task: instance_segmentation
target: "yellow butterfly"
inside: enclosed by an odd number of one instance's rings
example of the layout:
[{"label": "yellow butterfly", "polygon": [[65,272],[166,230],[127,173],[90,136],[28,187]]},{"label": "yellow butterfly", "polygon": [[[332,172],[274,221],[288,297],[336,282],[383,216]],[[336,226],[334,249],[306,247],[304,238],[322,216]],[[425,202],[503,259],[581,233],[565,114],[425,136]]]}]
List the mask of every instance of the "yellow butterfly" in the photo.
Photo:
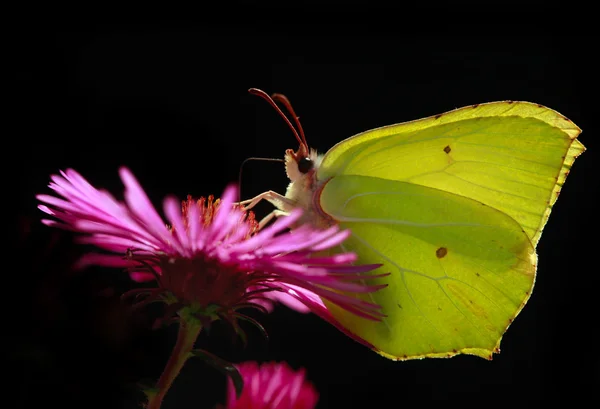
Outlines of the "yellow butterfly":
[{"label": "yellow butterfly", "polygon": [[[556,111],[535,103],[506,101],[473,105],[422,119],[366,131],[338,143],[323,156],[308,147],[302,127],[287,98],[279,94],[270,97],[261,90],[251,89],[251,93],[261,96],[273,106],[292,128],[300,145],[297,151],[288,149],[285,154],[285,168],[290,181],[285,197],[271,190],[243,203],[249,209],[261,200],[270,201],[277,209],[261,221],[262,226],[274,217],[287,214],[292,208],[301,207],[305,212],[301,221],[323,227],[335,224],[351,229],[352,235],[339,250],[357,252],[360,263],[382,263],[381,270],[391,272],[390,276],[372,280],[376,283],[387,283],[388,287],[373,294],[356,296],[381,305],[386,316],[381,322],[369,321],[326,303],[331,313],[347,329],[372,345],[375,351],[391,359],[405,359],[452,356],[463,352],[490,359],[494,352],[499,352],[501,337],[529,299],[535,282],[537,257],[535,249],[550,213],[574,161],[586,148],[576,139],[582,130]],[[296,129],[274,101],[284,105],[293,117]]]}]

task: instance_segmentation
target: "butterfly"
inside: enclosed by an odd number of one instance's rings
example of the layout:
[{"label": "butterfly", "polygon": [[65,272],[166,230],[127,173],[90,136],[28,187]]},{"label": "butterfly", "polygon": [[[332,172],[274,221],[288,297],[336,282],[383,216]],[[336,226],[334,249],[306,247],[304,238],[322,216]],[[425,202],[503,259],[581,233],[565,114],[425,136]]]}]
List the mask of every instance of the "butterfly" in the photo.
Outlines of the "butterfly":
[{"label": "butterfly", "polygon": [[[535,283],[537,263],[536,245],[573,163],[586,148],[576,139],[582,130],[562,114],[539,104],[517,101],[505,101],[477,104],[421,119],[366,131],[339,142],[323,155],[309,148],[302,126],[288,99],[280,94],[269,95],[257,89],[249,91],[267,100],[287,122],[298,140],[299,149],[285,151],[285,170],[290,181],[285,196],[269,190],[243,203],[248,210],[264,199],[277,208],[261,221],[261,226],[299,206],[305,211],[299,223],[310,223],[321,228],[337,224],[353,232],[339,250],[356,252],[359,263],[382,264],[380,271],[390,272],[390,276],[372,279],[375,284],[389,284],[374,294],[356,295],[381,306],[385,317],[379,322],[364,319],[325,302],[333,316],[347,329],[369,343],[376,352],[388,358],[397,360],[470,354],[489,359],[497,352],[503,335],[529,299]],[[276,103],[282,104],[294,119],[295,128]]]}]

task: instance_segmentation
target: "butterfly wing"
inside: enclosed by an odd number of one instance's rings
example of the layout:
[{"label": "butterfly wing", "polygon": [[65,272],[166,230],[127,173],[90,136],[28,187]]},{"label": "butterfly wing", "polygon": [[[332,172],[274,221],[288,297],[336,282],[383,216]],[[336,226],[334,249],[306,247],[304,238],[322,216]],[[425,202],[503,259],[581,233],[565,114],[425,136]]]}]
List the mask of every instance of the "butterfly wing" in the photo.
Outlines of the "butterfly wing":
[{"label": "butterfly wing", "polygon": [[323,180],[339,175],[362,175],[407,182],[439,189],[471,198],[493,207],[513,217],[525,230],[535,246],[572,164],[585,147],[575,139],[581,131],[576,125],[557,112],[543,106],[526,102],[496,102],[467,107],[419,120],[380,128],[359,134],[336,145],[325,155],[318,172],[318,179]]},{"label": "butterfly wing", "polygon": [[528,298],[535,279],[535,250],[528,236],[514,219],[491,207],[466,197],[419,185],[366,176],[342,175],[328,181],[321,194],[321,208],[344,227],[352,229],[352,236],[343,243],[343,250],[357,252],[360,262],[384,264],[379,271],[391,272],[390,276],[378,280],[389,284],[387,288],[366,296],[364,300],[380,304],[387,317],[380,323],[359,318],[328,305],[332,313],[348,329],[373,345],[381,354],[394,358],[417,358],[427,356],[448,356],[461,351],[487,357],[496,349],[503,333]]},{"label": "butterfly wing", "polygon": [[372,344],[380,354],[395,359],[450,356],[461,352],[488,358],[497,351],[503,334],[529,298],[535,279],[536,263],[535,246],[573,161],[585,149],[576,139],[580,129],[555,111],[534,104],[500,102],[465,108],[417,121],[376,129],[343,141],[327,153],[318,172],[318,179],[325,182],[319,198],[321,209],[344,227],[352,229],[353,234],[344,244],[344,250],[357,252],[361,263],[383,263],[382,271],[392,272],[391,276],[382,279],[389,287],[365,298],[381,305],[387,317],[380,324],[364,320],[329,305],[332,313],[346,327]]}]

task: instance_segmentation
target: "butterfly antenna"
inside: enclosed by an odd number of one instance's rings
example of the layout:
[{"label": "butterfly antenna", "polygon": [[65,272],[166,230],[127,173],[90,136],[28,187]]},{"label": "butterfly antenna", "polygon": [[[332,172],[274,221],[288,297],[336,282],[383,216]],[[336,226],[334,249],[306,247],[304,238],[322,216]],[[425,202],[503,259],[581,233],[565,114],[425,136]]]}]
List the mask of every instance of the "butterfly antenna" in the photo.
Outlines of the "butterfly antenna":
[{"label": "butterfly antenna", "polygon": [[238,200],[241,200],[241,194],[242,174],[243,168],[246,163],[253,160],[257,161],[276,162],[284,162],[284,160],[282,159],[271,158],[253,157],[249,157],[244,160],[240,166],[238,178]]},{"label": "butterfly antenna", "polygon": [[289,100],[285,95],[276,93],[272,95],[274,101],[282,103],[294,119],[295,123],[297,127],[304,145],[308,148],[308,146],[304,132],[298,116],[296,114]]},{"label": "butterfly antenna", "polygon": [[[304,147],[308,152],[308,146],[301,126],[298,127],[302,135],[302,139],[298,132],[290,121],[280,108],[279,108],[275,102],[268,94],[261,90],[256,88],[249,88],[249,93],[259,96],[267,101],[280,115],[286,122],[290,128],[293,132],[299,144]],[[292,114],[294,116],[296,124],[299,125],[299,120],[295,115],[287,98],[282,95],[278,94],[274,94],[274,97],[283,97],[284,100],[280,100]]]}]

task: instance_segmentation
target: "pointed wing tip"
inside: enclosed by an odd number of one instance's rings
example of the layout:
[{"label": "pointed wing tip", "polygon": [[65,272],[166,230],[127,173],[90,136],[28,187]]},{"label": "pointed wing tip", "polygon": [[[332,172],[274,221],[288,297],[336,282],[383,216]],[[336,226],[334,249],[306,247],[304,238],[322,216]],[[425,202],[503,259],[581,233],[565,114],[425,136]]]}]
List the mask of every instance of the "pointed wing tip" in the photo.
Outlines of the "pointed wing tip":
[{"label": "pointed wing tip", "polygon": [[573,143],[571,145],[570,150],[574,151],[573,154],[574,159],[578,158],[581,154],[587,150],[587,148],[577,139],[573,139]]}]

